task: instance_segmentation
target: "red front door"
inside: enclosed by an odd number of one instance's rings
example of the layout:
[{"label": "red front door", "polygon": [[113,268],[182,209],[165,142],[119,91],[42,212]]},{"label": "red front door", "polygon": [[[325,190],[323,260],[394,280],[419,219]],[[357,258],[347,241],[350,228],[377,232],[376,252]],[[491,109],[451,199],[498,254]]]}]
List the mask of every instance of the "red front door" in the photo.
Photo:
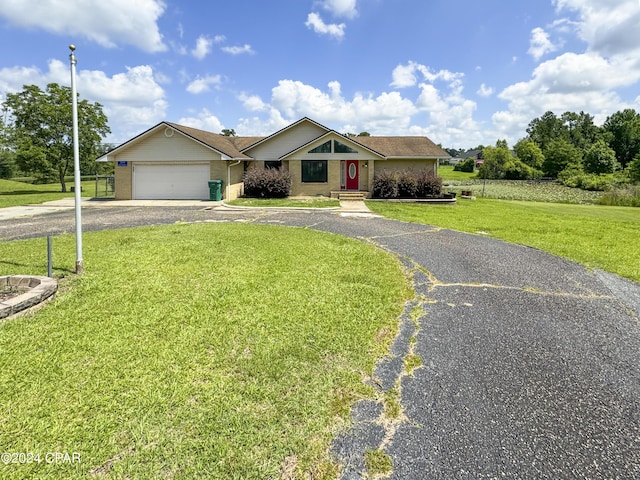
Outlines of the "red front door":
[{"label": "red front door", "polygon": [[359,190],[359,162],[356,160],[346,160],[346,190]]}]

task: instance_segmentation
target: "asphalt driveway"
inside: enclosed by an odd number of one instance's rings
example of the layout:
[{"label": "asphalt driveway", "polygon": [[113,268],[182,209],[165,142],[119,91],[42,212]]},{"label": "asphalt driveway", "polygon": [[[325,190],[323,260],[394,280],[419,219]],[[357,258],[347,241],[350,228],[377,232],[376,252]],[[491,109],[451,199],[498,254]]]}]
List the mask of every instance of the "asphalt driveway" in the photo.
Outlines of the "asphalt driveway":
[{"label": "asphalt driveway", "polygon": [[[345,216],[337,212],[283,212],[190,207],[125,207],[121,208],[92,208],[83,210],[84,231],[180,222],[248,222],[305,227],[352,237],[375,244],[397,256],[413,279],[416,295],[403,312],[400,332],[389,355],[379,363],[371,382],[381,393],[398,390],[403,413],[394,421],[382,421],[382,404],[375,401],[360,402],[353,410],[354,424],[350,431],[336,439],[332,451],[344,466],[343,479],[364,478],[364,451],[382,448],[393,460],[393,479],[517,478],[640,478],[640,285],[603,272],[587,270],[581,266],[537,250],[475,235],[360,215]],[[0,220],[0,241],[73,231],[74,211],[61,211],[39,216]],[[403,364],[407,354],[419,355],[423,364],[409,375]]]}]

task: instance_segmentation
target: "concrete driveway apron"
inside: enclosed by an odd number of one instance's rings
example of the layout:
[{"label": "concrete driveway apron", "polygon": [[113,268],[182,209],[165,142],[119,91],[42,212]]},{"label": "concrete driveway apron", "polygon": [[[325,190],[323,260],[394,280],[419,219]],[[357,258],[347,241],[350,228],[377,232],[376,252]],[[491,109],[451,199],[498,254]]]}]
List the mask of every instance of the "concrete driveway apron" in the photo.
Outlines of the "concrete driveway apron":
[{"label": "concrete driveway apron", "polygon": [[[385,392],[398,391],[402,415],[391,421],[384,418],[380,401],[362,401],[353,408],[353,427],[334,441],[333,453],[344,466],[342,479],[365,478],[364,452],[380,449],[392,458],[394,479],[523,478],[640,478],[640,285],[610,274],[586,269],[566,260],[529,248],[477,235],[341,212],[299,212],[212,210],[149,207],[114,210],[86,209],[83,217],[93,230],[182,221],[209,222],[246,222],[311,228],[357,238],[374,244],[398,256],[412,280],[416,294],[400,318],[400,332],[388,356],[379,362],[371,382],[383,397]],[[73,211],[37,216],[37,223],[18,219],[0,222],[0,239],[38,237],[72,224]],[[419,355],[423,364],[409,374],[403,365],[407,354]]]}]

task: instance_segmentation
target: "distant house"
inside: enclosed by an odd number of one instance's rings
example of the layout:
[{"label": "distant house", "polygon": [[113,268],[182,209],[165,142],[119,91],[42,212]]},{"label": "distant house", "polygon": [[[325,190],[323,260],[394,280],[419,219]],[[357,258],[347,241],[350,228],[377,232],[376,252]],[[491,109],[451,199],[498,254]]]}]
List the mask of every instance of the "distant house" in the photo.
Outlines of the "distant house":
[{"label": "distant house", "polygon": [[267,137],[242,137],[226,136],[168,122],[162,122],[103,155],[96,160],[115,162],[115,194],[117,199],[209,199],[208,180],[223,179],[224,200],[237,198],[243,192],[243,173],[250,168],[283,168],[289,171],[292,179],[292,195],[336,195],[343,191],[359,191],[369,195],[375,173],[387,169],[396,170],[412,168],[416,170],[429,169],[437,174],[438,159],[450,159],[449,155],[426,137],[410,136],[369,136],[347,137],[306,117]]}]

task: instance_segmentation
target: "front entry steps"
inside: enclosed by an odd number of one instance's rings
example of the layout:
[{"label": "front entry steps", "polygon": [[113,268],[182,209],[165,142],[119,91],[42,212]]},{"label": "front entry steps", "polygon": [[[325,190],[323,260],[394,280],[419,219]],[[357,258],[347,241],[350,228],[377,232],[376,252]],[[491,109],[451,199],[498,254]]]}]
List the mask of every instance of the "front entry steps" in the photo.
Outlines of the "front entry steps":
[{"label": "front entry steps", "polygon": [[364,201],[368,196],[368,192],[360,191],[341,191],[337,192],[331,192],[331,197],[340,199],[338,200],[357,201]]}]

